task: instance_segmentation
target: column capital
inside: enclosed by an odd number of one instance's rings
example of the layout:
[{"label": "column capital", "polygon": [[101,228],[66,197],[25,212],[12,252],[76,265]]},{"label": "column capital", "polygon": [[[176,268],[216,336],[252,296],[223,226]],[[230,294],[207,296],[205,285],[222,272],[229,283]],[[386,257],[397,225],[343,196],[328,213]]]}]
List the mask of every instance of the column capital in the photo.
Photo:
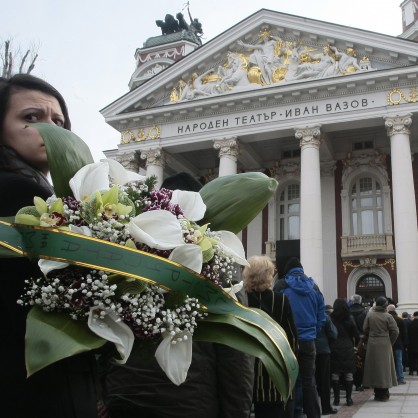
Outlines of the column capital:
[{"label": "column capital", "polygon": [[119,162],[125,169],[138,173],[140,168],[140,158],[139,154],[135,151],[133,151],[129,153],[125,153],[116,155],[115,160]]},{"label": "column capital", "polygon": [[165,160],[164,151],[160,148],[157,148],[153,149],[145,150],[141,151],[141,158],[142,160],[146,160],[146,168],[150,165],[158,166],[161,167],[165,167]]},{"label": "column capital", "polygon": [[321,142],[321,125],[312,126],[301,128],[295,128],[295,137],[300,140],[300,147],[303,148],[309,146],[319,149]]},{"label": "column capital", "polygon": [[330,161],[324,161],[320,163],[320,172],[322,177],[333,177],[336,167],[336,161],[334,160]]},{"label": "column capital", "polygon": [[214,148],[219,150],[219,157],[225,156],[229,156],[235,158],[233,159],[237,159],[240,150],[239,147],[239,141],[237,137],[228,137],[230,138],[225,138],[218,140],[214,140]]},{"label": "column capital", "polygon": [[404,115],[395,115],[385,116],[384,118],[388,136],[392,136],[396,134],[403,134],[410,135],[410,131],[409,128],[412,123],[412,113],[408,113]]}]

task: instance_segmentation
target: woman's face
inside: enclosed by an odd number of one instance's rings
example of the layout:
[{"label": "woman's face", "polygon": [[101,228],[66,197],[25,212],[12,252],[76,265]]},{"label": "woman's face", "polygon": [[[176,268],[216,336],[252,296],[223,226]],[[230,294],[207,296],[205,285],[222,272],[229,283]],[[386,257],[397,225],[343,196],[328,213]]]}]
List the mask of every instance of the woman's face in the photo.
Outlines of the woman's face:
[{"label": "woman's face", "polygon": [[63,127],[64,121],[64,117],[60,106],[58,100],[54,97],[36,90],[16,90],[10,97],[9,102],[4,121],[2,136],[4,144],[15,150],[20,157],[33,167],[46,174],[49,172],[48,167],[46,149],[40,134],[35,128],[31,128],[30,124],[39,122],[43,122]]}]

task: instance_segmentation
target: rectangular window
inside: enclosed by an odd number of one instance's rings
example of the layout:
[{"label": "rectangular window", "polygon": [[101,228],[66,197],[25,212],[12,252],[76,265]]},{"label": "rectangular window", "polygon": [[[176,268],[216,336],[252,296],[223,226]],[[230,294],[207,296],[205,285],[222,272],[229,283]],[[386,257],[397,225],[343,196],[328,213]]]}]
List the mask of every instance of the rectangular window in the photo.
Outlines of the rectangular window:
[{"label": "rectangular window", "polygon": [[378,232],[379,234],[383,234],[383,213],[380,209],[377,213],[378,221]]},{"label": "rectangular window", "polygon": [[353,235],[357,236],[358,234],[357,216],[357,213],[355,212],[353,213],[352,214],[352,221]]},{"label": "rectangular window", "polygon": [[299,239],[300,237],[300,231],[299,216],[289,216],[288,220],[289,224],[289,228],[288,239]]},{"label": "rectangular window", "polygon": [[362,211],[361,214],[361,226],[362,232],[361,230],[362,235],[371,234],[375,234],[374,227],[373,211],[369,210],[366,211]]}]

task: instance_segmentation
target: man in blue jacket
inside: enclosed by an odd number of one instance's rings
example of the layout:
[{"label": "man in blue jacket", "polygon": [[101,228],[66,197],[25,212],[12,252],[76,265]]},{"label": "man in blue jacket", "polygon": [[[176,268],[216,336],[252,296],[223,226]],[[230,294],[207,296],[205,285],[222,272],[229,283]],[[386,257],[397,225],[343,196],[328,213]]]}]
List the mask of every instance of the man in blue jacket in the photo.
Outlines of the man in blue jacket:
[{"label": "man in blue jacket", "polygon": [[298,332],[299,344],[298,356],[299,370],[299,376],[302,385],[303,399],[303,411],[308,418],[319,418],[321,414],[319,400],[316,388],[315,377],[315,363],[316,355],[315,340],[317,335],[326,322],[324,297],[313,279],[305,275],[303,268],[298,258],[292,257],[287,262],[284,268],[285,276],[276,282],[273,290],[286,294],[289,299],[294,317],[295,324]]}]

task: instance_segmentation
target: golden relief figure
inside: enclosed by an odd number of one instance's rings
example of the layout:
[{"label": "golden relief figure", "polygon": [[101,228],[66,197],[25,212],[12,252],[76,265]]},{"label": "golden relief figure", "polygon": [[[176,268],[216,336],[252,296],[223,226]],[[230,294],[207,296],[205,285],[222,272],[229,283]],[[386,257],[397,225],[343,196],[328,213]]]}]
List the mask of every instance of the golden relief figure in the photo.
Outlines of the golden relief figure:
[{"label": "golden relief figure", "polygon": [[[200,74],[195,72],[187,83],[181,79],[170,95],[170,102],[176,102],[211,96],[249,87],[254,83],[263,86],[281,83],[286,83],[301,80],[319,79],[358,72],[372,70],[369,59],[364,57],[358,62],[354,48],[348,48],[344,51],[340,51],[334,46],[329,45],[321,46],[304,45],[302,42],[285,40],[278,36],[273,35],[270,30],[264,28],[260,32],[257,42],[253,44],[238,40],[237,44],[245,50],[240,52],[228,51],[223,64],[209,69]],[[179,83],[183,83],[181,89]]]}]

